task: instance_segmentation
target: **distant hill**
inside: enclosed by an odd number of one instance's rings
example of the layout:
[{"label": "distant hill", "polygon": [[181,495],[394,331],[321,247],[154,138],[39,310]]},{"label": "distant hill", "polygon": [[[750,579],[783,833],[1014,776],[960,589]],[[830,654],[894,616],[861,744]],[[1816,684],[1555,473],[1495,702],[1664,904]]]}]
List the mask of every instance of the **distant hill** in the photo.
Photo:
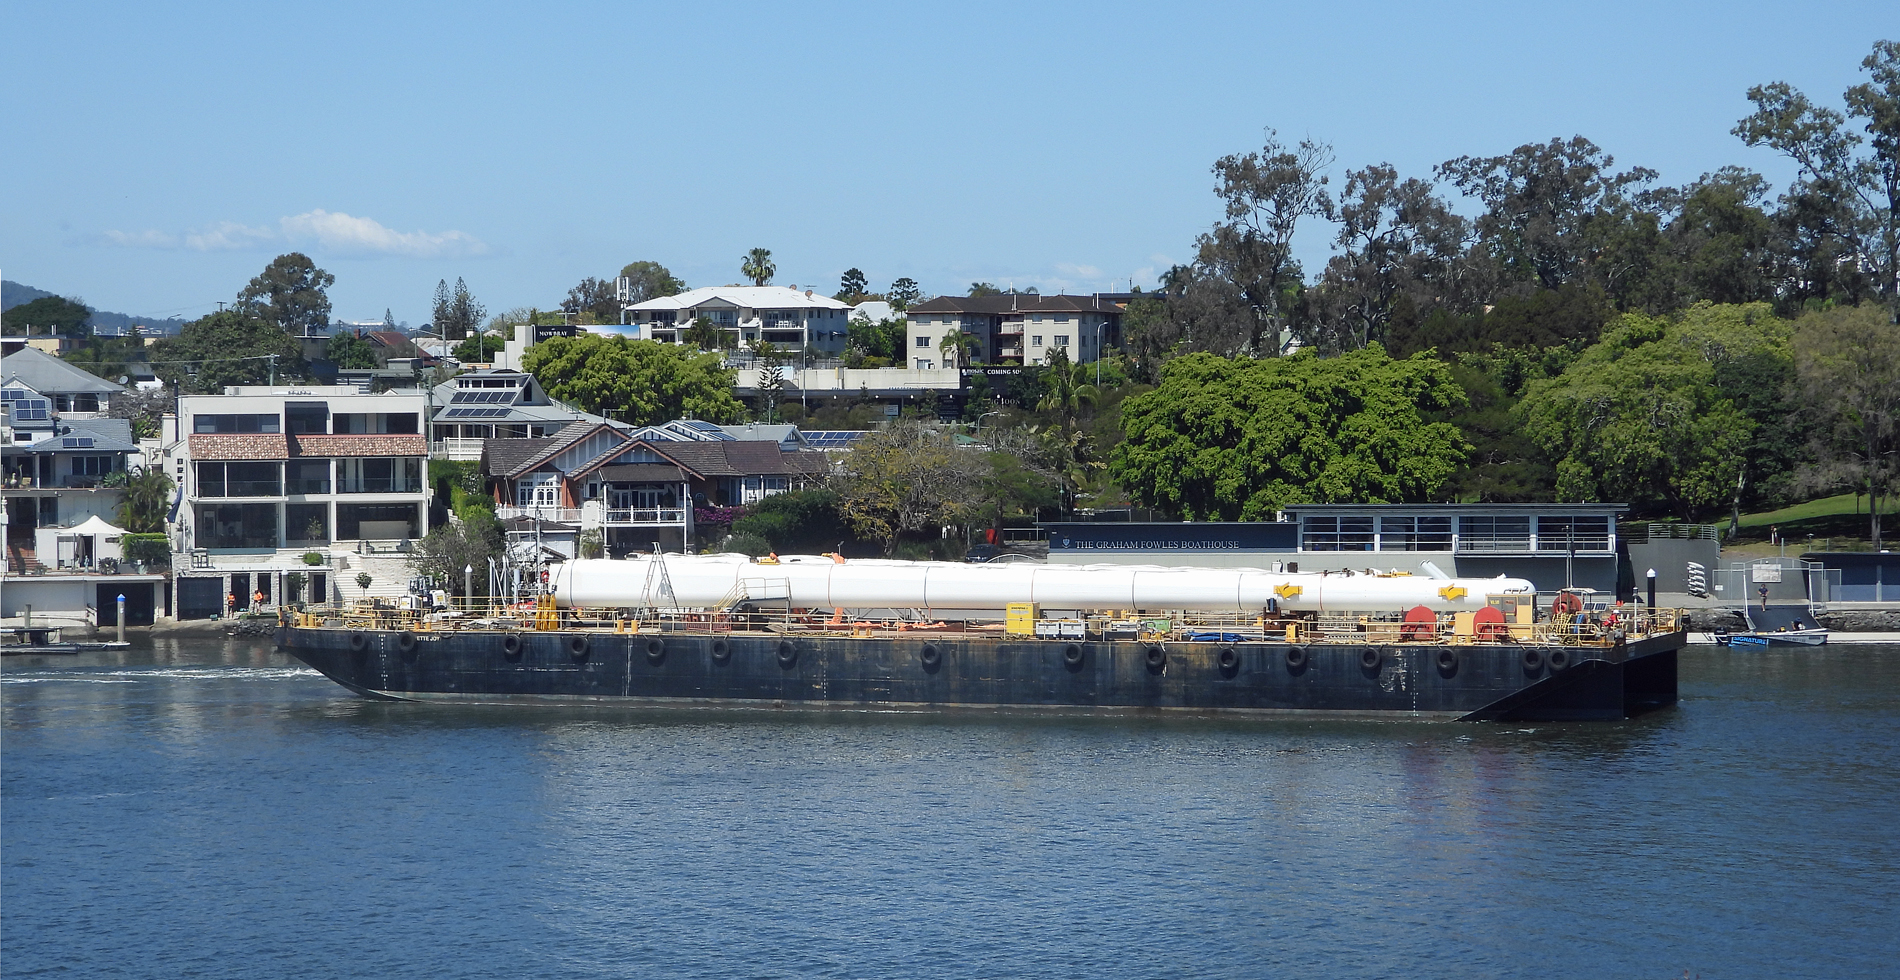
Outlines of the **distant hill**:
[{"label": "distant hill", "polygon": [[[176,318],[158,319],[98,310],[88,305],[91,315],[87,321],[90,326],[110,332],[118,332],[134,324],[140,325],[146,334],[177,334],[188,321]],[[61,295],[12,281],[0,281],[0,310],[9,309],[43,297]]]}]

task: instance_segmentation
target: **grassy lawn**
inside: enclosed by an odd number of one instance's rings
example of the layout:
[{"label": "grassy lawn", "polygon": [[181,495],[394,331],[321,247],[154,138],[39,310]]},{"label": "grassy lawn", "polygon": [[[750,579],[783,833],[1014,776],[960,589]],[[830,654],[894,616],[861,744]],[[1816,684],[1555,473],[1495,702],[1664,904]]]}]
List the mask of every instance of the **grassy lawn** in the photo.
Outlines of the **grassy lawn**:
[{"label": "grassy lawn", "polygon": [[[1811,536],[1815,548],[1832,548],[1838,550],[1860,550],[1868,547],[1869,519],[1865,497],[1857,502],[1854,494],[1841,494],[1809,501],[1772,511],[1742,516],[1740,523],[1740,540],[1733,545],[1738,552],[1746,552],[1751,545],[1761,545],[1766,555],[1777,550],[1767,545],[1771,527],[1777,530],[1790,549],[1807,547]],[[1888,508],[1882,512],[1883,546],[1888,536],[1900,539],[1900,512]],[[1726,527],[1726,521],[1716,521],[1717,526]]]},{"label": "grassy lawn", "polygon": [[[1741,528],[1766,530],[1769,526],[1799,523],[1846,516],[1865,524],[1868,514],[1867,503],[1864,498],[1857,500],[1854,494],[1842,494],[1813,500],[1772,511],[1742,516],[1740,522]],[[1882,516],[1888,516],[1895,511],[1886,511]],[[1887,524],[1883,520],[1883,530]]]}]

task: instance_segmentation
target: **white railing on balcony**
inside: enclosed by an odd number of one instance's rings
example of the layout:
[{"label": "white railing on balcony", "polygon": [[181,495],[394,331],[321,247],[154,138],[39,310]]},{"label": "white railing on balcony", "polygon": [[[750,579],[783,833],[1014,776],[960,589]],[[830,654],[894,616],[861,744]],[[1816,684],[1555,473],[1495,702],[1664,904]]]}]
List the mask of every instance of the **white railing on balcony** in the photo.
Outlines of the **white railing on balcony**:
[{"label": "white railing on balcony", "polygon": [[484,438],[465,438],[457,437],[435,440],[430,447],[430,454],[435,457],[455,461],[478,461],[482,455]]},{"label": "white railing on balcony", "polygon": [[551,522],[579,524],[582,520],[580,508],[569,508],[553,506],[522,506],[502,505],[497,508],[498,517],[503,520],[507,520],[520,517],[537,517],[542,520]]},{"label": "white railing on balcony", "polygon": [[608,525],[626,526],[633,525],[684,525],[686,518],[686,511],[682,508],[610,508],[606,510],[604,523]]}]

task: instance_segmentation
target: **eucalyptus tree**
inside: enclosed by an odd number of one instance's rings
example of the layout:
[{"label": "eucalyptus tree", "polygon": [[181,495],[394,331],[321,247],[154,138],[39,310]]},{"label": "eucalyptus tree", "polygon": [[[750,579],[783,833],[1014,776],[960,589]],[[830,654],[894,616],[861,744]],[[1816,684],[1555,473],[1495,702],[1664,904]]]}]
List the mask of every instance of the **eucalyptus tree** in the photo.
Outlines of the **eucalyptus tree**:
[{"label": "eucalyptus tree", "polygon": [[[1795,161],[1800,172],[1782,201],[1792,227],[1806,233],[1795,241],[1818,254],[1819,261],[1805,263],[1822,281],[1808,284],[1826,298],[1836,286],[1846,301],[1855,302],[1862,287],[1885,302],[1890,319],[1900,323],[1900,43],[1882,39],[1860,65],[1872,78],[1844,92],[1845,112],[1817,104],[1785,81],[1755,86],[1746,94],[1757,109],[1739,122],[1732,132],[1750,146],[1768,146]],[[1853,131],[1848,120],[1861,121],[1866,138]],[[1865,287],[1855,280],[1864,276]]]}]

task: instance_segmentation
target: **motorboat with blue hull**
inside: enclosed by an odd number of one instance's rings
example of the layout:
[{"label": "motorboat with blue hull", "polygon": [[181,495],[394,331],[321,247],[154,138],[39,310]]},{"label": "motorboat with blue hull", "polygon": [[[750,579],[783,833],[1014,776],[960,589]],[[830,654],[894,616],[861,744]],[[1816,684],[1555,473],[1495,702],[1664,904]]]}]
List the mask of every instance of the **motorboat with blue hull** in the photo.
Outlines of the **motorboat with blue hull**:
[{"label": "motorboat with blue hull", "polygon": [[1747,607],[1742,613],[1749,629],[1738,631],[1718,631],[1713,635],[1717,644],[1735,649],[1759,650],[1774,647],[1813,647],[1825,645],[1830,631],[1819,625],[1810,605],[1769,605]]},{"label": "motorboat with blue hull", "polygon": [[392,608],[370,603],[287,616],[278,638],[284,649],[348,689],[375,699],[477,702],[629,701],[652,704],[910,710],[963,708],[1219,712],[1321,712],[1505,720],[1618,719],[1676,702],[1676,654],[1687,638],[1675,613],[1652,614],[1639,622],[1600,623],[1566,613],[1540,618],[1532,585],[1522,580],[1268,573],[1264,570],[1046,566],[983,569],[953,564],[669,555],[662,559],[567,562],[528,609],[494,604],[479,610]]}]

